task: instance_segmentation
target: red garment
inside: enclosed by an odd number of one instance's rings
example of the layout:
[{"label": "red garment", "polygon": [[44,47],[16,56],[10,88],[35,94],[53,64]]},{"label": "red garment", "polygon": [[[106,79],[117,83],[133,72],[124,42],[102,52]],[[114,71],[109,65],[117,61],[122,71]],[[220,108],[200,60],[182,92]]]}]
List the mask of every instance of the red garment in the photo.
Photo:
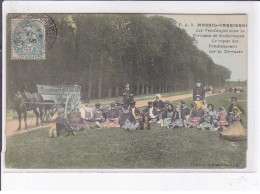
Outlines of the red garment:
[{"label": "red garment", "polygon": [[224,112],[220,114],[220,117],[218,122],[217,123],[218,126],[227,126],[228,124],[227,118],[227,114],[228,113]]},{"label": "red garment", "polygon": [[188,126],[193,127],[197,127],[200,123],[200,121],[201,117],[194,117],[192,118],[187,122]]}]

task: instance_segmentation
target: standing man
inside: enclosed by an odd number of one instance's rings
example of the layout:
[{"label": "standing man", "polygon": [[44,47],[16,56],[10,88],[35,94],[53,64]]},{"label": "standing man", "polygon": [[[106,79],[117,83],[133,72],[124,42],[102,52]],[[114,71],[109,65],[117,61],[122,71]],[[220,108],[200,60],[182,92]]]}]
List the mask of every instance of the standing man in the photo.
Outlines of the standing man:
[{"label": "standing man", "polygon": [[128,82],[125,87],[125,89],[124,87],[122,94],[123,92],[123,102],[124,104],[129,106],[131,101],[134,101],[133,93],[134,93],[132,89],[130,89],[130,85]]},{"label": "standing man", "polygon": [[193,90],[193,101],[199,100],[198,99],[199,96],[200,101],[204,101],[205,95],[205,90],[200,82],[201,81],[196,81],[196,85]]}]

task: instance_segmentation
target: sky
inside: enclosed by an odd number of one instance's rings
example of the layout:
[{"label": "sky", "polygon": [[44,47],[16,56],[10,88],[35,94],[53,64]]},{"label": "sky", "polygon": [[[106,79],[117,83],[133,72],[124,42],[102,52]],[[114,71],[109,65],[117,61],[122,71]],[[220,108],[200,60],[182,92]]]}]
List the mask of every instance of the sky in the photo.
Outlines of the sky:
[{"label": "sky", "polygon": [[[193,37],[195,33],[195,37],[197,42],[197,47],[205,52],[212,58],[215,63],[226,67],[231,70],[231,76],[230,80],[234,81],[241,80],[247,80],[247,27],[224,27],[220,26],[208,27],[199,27],[198,24],[217,24],[215,25],[224,24],[247,24],[247,15],[161,15],[165,17],[172,18],[176,21],[176,26],[185,29],[188,34]],[[222,53],[211,53],[218,49],[210,47],[210,45],[223,45],[227,46],[232,45],[238,48],[222,48]],[[219,37],[219,35],[227,35],[239,35],[240,38],[234,37],[230,38],[224,37]],[[224,53],[224,50],[230,50],[231,52],[238,51],[243,53]],[[220,30],[228,30],[228,32],[220,32]],[[210,35],[211,37],[205,37],[204,35]],[[223,43],[222,41],[230,41],[230,43],[226,42]],[[239,41],[233,44],[232,41]],[[244,37],[241,38],[241,35],[244,35]],[[215,33],[216,37],[212,37],[214,35]],[[242,29],[245,32],[241,32]]]}]

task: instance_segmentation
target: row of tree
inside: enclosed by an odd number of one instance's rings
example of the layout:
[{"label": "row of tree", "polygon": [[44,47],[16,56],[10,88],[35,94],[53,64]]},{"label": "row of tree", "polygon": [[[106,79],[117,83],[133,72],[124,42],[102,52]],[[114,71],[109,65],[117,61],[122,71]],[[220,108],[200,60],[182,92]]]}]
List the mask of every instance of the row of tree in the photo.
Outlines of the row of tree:
[{"label": "row of tree", "polygon": [[83,98],[94,98],[111,97],[120,95],[120,90],[126,83],[130,83],[137,94],[159,93],[186,90],[191,89],[194,85],[195,80],[199,79],[203,83],[215,86],[223,86],[225,82],[230,76],[231,71],[222,66],[215,64],[211,58],[204,52],[198,49],[194,43],[194,41],[185,31],[174,25],[174,20],[165,17],[157,16],[147,16],[138,14],[54,14],[50,16],[52,17],[56,25],[58,32],[57,40],[51,49],[46,51],[46,59],[41,61],[13,61],[8,58],[7,76],[7,80],[9,95],[13,95],[16,90],[26,90],[32,92],[36,92],[36,84],[43,84],[52,85],[67,84],[71,85],[76,84],[82,86],[82,92]]}]

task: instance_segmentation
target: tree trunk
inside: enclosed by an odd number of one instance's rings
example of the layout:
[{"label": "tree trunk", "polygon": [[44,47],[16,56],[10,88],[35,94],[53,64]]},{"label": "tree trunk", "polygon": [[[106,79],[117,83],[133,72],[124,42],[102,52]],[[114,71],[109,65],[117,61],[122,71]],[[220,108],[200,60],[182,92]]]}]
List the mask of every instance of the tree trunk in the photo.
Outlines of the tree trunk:
[{"label": "tree trunk", "polygon": [[91,77],[92,73],[92,68],[93,54],[91,54],[91,60],[89,66],[89,72],[88,76],[89,74],[88,85],[88,99],[91,99],[92,93],[92,75]]},{"label": "tree trunk", "polygon": [[151,89],[151,94],[155,93],[154,92],[154,86],[152,84]]},{"label": "tree trunk", "polygon": [[162,86],[160,84],[158,93],[161,93],[162,91]]},{"label": "tree trunk", "polygon": [[103,65],[103,56],[101,56],[101,66],[99,78],[98,85],[98,98],[101,98],[102,96],[102,83],[103,73],[102,69]]},{"label": "tree trunk", "polygon": [[146,94],[149,94],[149,86],[146,86]]},{"label": "tree trunk", "polygon": [[108,93],[108,97],[107,95],[108,98],[112,97],[112,88],[109,88]]},{"label": "tree trunk", "polygon": [[139,90],[140,84],[138,80],[137,84],[136,95],[139,95]]},{"label": "tree trunk", "polygon": [[115,96],[118,97],[119,95],[119,89],[120,88],[116,87]]},{"label": "tree trunk", "polygon": [[98,98],[101,98],[102,96],[102,70],[100,73],[98,84]]},{"label": "tree trunk", "polygon": [[89,79],[88,86],[88,99],[91,99],[92,85],[92,79]]},{"label": "tree trunk", "polygon": [[143,82],[142,85],[142,94],[144,94],[144,87],[145,87]]}]

